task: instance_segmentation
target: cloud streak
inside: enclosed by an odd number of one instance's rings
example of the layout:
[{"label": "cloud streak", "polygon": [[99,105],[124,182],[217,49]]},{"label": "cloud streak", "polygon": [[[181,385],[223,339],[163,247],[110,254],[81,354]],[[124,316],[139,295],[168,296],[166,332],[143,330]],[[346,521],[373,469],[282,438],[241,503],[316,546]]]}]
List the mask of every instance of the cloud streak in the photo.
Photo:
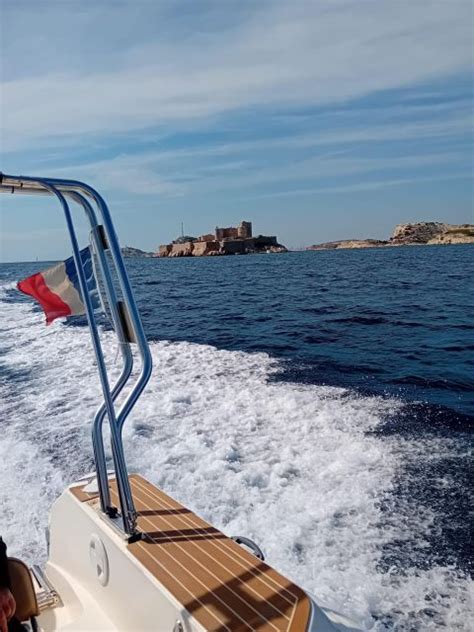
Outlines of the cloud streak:
[{"label": "cloud streak", "polygon": [[[117,192],[164,197],[174,197],[206,194],[225,191],[237,191],[263,187],[269,189],[293,182],[310,181],[314,182],[337,178],[342,181],[347,178],[390,173],[399,175],[397,182],[411,182],[417,178],[403,179],[400,175],[408,171],[417,175],[419,181],[428,181],[423,174],[428,169],[435,170],[439,177],[450,176],[446,173],[439,174],[439,170],[458,169],[462,166],[462,157],[456,152],[451,151],[370,158],[351,154],[345,149],[321,154],[298,160],[285,160],[278,164],[269,165],[265,157],[259,162],[250,154],[246,160],[223,162],[199,162],[195,153],[191,158],[175,154],[174,160],[156,153],[118,156],[112,159],[70,167],[55,168],[55,175],[76,173],[77,177],[109,187]],[[326,187],[325,192],[344,191],[343,187]],[[255,197],[270,197],[281,195],[277,191]],[[352,182],[349,190],[357,190]],[[307,190],[318,191],[321,187]],[[165,168],[162,163],[168,163]]]},{"label": "cloud streak", "polygon": [[[154,126],[187,124],[247,108],[312,106],[351,99],[468,69],[471,62],[468,3],[462,1],[442,2],[427,0],[398,3],[384,0],[361,2],[337,1],[314,3],[258,3],[243,17],[239,14],[232,28],[192,32],[173,17],[169,36],[164,23],[153,40],[119,50],[120,67],[110,63],[108,55],[95,55],[86,68],[73,64],[69,69],[42,58],[39,68],[31,59],[31,74],[20,78],[10,77],[2,84],[2,140],[6,150],[24,147],[33,142],[53,144],[55,140],[76,139],[82,135],[102,136]],[[74,16],[54,13],[54,3],[45,39],[72,26]],[[78,21],[83,37],[78,39],[77,46],[96,48],[100,33],[86,31],[88,23]],[[6,11],[4,39],[14,38],[22,28],[21,20]],[[33,13],[44,9],[42,4],[29,7]],[[129,5],[125,17],[137,17]],[[145,4],[135,3],[137,12],[141,13]]]},{"label": "cloud streak", "polygon": [[462,172],[462,173],[423,177],[401,178],[386,180],[376,180],[329,187],[325,186],[297,189],[293,189],[255,195],[247,199],[257,199],[286,197],[293,198],[297,196],[304,196],[322,194],[344,193],[362,191],[373,191],[392,187],[433,182],[434,180],[439,181],[444,181],[468,179],[472,176],[469,172]]}]

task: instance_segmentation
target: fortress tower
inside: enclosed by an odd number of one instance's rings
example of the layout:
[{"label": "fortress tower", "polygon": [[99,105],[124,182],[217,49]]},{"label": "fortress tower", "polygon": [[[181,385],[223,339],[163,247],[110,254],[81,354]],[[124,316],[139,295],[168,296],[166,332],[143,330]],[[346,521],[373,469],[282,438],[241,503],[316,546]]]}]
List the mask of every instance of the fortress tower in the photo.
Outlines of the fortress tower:
[{"label": "fortress tower", "polygon": [[247,239],[252,237],[252,226],[251,222],[242,221],[237,227],[233,227],[223,228],[216,227],[215,232],[215,238],[219,241],[227,239],[233,240],[238,239]]},{"label": "fortress tower", "polygon": [[238,236],[239,238],[244,239],[251,238],[252,236],[252,223],[250,222],[242,221],[237,228]]}]

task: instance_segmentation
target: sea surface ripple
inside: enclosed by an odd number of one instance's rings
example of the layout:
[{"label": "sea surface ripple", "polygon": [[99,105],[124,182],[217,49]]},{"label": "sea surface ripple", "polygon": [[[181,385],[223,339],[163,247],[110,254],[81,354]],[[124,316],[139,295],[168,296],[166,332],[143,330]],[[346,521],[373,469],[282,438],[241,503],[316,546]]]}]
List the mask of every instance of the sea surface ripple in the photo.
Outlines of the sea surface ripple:
[{"label": "sea surface ripple", "polygon": [[[125,433],[125,448],[131,465],[229,534],[241,532],[261,543],[271,563],[316,594],[325,604],[346,611],[367,629],[415,632],[422,630],[468,630],[472,568],[470,534],[472,422],[474,418],[474,246],[463,245],[297,253],[192,259],[127,259],[127,265],[151,347],[155,369],[149,386]],[[68,481],[92,469],[89,425],[101,397],[82,316],[45,328],[39,308],[16,291],[14,282],[48,266],[36,263],[0,264],[0,420],[4,429],[0,441],[0,473],[3,483],[1,530],[16,553],[36,563],[50,504]],[[116,348],[109,325],[103,320],[102,333],[112,374],[117,371]]]}]

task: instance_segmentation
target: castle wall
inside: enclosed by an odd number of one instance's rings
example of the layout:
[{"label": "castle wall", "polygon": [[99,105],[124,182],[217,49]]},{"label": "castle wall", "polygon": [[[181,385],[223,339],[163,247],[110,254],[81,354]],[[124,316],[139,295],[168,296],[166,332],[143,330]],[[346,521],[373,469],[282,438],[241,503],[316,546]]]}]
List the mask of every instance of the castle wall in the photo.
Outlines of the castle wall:
[{"label": "castle wall", "polygon": [[173,244],[170,252],[168,256],[173,257],[192,256],[194,247],[194,242],[185,242],[181,244]]},{"label": "castle wall", "polygon": [[234,227],[220,228],[216,227],[215,235],[215,239],[219,241],[226,239],[238,239],[238,229]]},{"label": "castle wall", "polygon": [[206,256],[214,254],[219,254],[220,247],[220,243],[215,240],[213,241],[201,241],[193,243],[193,247],[192,256]]},{"label": "castle wall", "polygon": [[251,222],[242,221],[237,227],[232,227],[222,228],[216,227],[215,234],[215,240],[221,241],[227,239],[247,239],[252,237],[252,226]]},{"label": "castle wall", "polygon": [[198,237],[197,241],[200,242],[212,242],[216,240],[216,238],[214,234],[206,234]]},{"label": "castle wall", "polygon": [[266,236],[260,235],[257,237],[253,238],[257,247],[264,246],[274,246],[278,245],[277,238],[276,236]]},{"label": "castle wall", "polygon": [[222,254],[240,254],[246,252],[246,244],[244,240],[223,240],[220,244]]}]

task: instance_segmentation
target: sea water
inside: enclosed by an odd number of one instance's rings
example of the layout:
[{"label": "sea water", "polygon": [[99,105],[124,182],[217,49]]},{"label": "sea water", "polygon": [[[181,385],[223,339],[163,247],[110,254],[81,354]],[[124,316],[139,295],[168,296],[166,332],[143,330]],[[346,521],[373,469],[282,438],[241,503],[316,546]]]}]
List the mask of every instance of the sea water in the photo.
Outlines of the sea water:
[{"label": "sea water", "polygon": [[[473,308],[474,248],[470,246],[435,246],[193,259],[132,259],[126,261],[151,347],[154,369],[151,381],[125,428],[125,449],[130,469],[142,474],[229,535],[248,535],[262,547],[270,564],[316,595],[319,603],[345,613],[369,630],[469,630],[472,592],[469,561],[469,461],[474,413],[474,337]],[[93,469],[90,434],[91,422],[101,397],[85,319],[75,318],[46,327],[40,309],[15,289],[15,281],[44,268],[48,264],[20,263],[0,265],[0,412],[1,532],[11,551],[30,562],[44,562],[46,555],[44,532],[50,505],[68,482]],[[120,359],[111,327],[104,321],[101,332],[110,372],[118,376]]]}]

